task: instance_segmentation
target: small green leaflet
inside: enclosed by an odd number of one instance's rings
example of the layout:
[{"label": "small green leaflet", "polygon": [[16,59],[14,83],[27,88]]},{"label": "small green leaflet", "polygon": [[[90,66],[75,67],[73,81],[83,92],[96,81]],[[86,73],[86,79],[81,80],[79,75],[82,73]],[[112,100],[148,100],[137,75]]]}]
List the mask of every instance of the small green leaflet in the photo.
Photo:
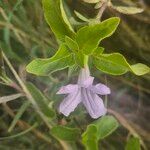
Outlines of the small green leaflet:
[{"label": "small green leaflet", "polygon": [[113,6],[111,7],[121,13],[129,15],[131,15],[143,12],[143,9],[142,8],[138,8],[129,6]]},{"label": "small green leaflet", "polygon": [[124,57],[124,56],[119,53],[113,53],[109,54],[106,54],[94,55],[94,63],[97,69],[98,69],[106,73],[114,75],[121,75],[127,72],[128,71],[130,71],[137,75],[143,75],[149,72],[150,70],[150,68],[149,67],[145,65],[140,63],[133,65],[129,65],[129,64]]},{"label": "small green leaflet", "polygon": [[[62,16],[62,14],[64,17],[65,13],[62,7],[63,7],[62,2],[60,6],[60,0],[42,0],[43,7],[44,11],[44,15],[47,22],[56,36],[60,41],[64,41],[65,35],[69,36],[70,37],[74,37],[74,33],[75,34],[71,29],[70,31],[70,24],[69,27],[66,23],[67,20],[65,16],[65,22],[64,20]],[[61,13],[63,12],[63,14]]]},{"label": "small green leaflet", "polygon": [[126,146],[125,150],[141,150],[140,145],[140,140],[137,138],[133,137],[129,139]]},{"label": "small green leaflet", "polygon": [[94,50],[93,55],[98,56],[104,52],[104,48],[102,47],[98,47]]},{"label": "small green leaflet", "polygon": [[75,63],[73,57],[73,55],[64,44],[62,44],[59,49],[54,56],[48,59],[36,59],[32,61],[32,62],[27,65],[26,70],[30,73],[43,76],[47,76],[52,73],[56,71],[61,70],[73,65]]},{"label": "small green leaflet", "polygon": [[86,130],[82,135],[82,143],[85,145],[86,149],[87,150],[98,150],[98,141],[103,139],[111,134],[111,133],[115,131],[119,125],[117,121],[114,117],[110,116],[104,116],[102,117],[96,121],[89,125],[88,126]]},{"label": "small green leaflet", "polygon": [[50,108],[48,106],[48,101],[47,99],[37,87],[33,84],[29,82],[26,84],[26,85],[32,96],[36,102],[36,103],[43,114],[50,119],[51,117],[52,119],[55,115],[55,112]]},{"label": "small green leaflet", "polygon": [[77,41],[75,41],[69,37],[67,36],[65,36],[65,42],[68,47],[73,51],[75,52],[79,50],[78,44],[75,42]]},{"label": "small green leaflet", "polygon": [[75,15],[81,20],[87,22],[91,21],[89,19],[83,16],[83,15],[76,11],[74,11]]},{"label": "small green leaflet", "polygon": [[80,51],[76,52],[74,57],[76,62],[76,64],[77,64],[81,67],[83,68],[84,66],[84,59],[85,55]]},{"label": "small green leaflet", "polygon": [[83,0],[84,2],[89,3],[97,3],[102,0]]},{"label": "small green leaflet", "polygon": [[150,68],[144,64],[138,63],[134,65],[129,66],[131,67],[131,71],[137,75],[140,75],[138,76],[143,75],[150,72]]},{"label": "small green leaflet", "polygon": [[78,30],[76,36],[76,40],[79,46],[79,48],[84,54],[88,55],[93,53],[94,49],[96,49],[98,46],[101,40],[110,36],[114,33],[118,25],[119,25],[120,19],[116,17],[111,17],[113,18],[110,18],[100,23],[88,26],[83,27]]},{"label": "small green leaflet", "polygon": [[55,137],[62,140],[67,141],[76,141],[80,136],[80,130],[77,128],[71,128],[63,126],[56,126],[52,128],[50,133]]}]

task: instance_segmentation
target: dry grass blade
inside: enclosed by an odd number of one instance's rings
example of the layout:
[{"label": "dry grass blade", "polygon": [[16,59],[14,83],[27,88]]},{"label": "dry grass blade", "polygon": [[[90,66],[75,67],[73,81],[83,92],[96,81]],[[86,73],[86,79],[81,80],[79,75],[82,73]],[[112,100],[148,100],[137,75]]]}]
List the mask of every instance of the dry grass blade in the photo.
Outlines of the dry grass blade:
[{"label": "dry grass blade", "polygon": [[0,97],[0,104],[3,103],[7,103],[5,102],[11,101],[24,96],[23,94],[19,93],[18,94],[14,94],[7,96]]}]

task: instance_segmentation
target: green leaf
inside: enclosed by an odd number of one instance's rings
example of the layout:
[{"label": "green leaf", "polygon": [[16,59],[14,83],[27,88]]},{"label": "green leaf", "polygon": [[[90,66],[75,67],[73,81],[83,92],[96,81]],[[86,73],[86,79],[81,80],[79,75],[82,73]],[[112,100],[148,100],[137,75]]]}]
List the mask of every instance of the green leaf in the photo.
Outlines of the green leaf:
[{"label": "green leaf", "polygon": [[88,26],[83,27],[79,29],[76,35],[76,40],[79,46],[79,48],[83,53],[87,55],[92,54],[93,51],[98,47],[99,43],[101,40],[110,36],[114,33],[119,23],[120,19],[116,17],[111,17],[113,18],[110,18],[98,24],[96,24]]},{"label": "green leaf", "polygon": [[94,63],[97,69],[98,69],[106,73],[114,75],[120,75],[126,73],[128,70],[128,65],[125,59],[121,54],[117,53],[114,53],[110,54],[102,54],[97,57],[94,58]]},{"label": "green leaf", "polygon": [[87,150],[98,150],[98,143],[97,134],[97,130],[96,126],[91,124],[90,126],[89,124],[86,130],[82,135],[82,143],[85,145],[86,149]]},{"label": "green leaf", "polygon": [[98,140],[101,139],[103,139],[108,136],[117,129],[119,125],[117,120],[112,116],[104,116],[93,123],[96,125],[97,129],[97,136]]},{"label": "green leaf", "polygon": [[48,59],[36,59],[32,61],[32,62],[27,65],[26,70],[30,73],[38,75],[42,75],[45,76],[50,74],[59,70],[61,70],[73,65],[74,63],[73,55],[72,54],[64,44],[62,45],[61,45],[59,49],[54,56]]},{"label": "green leaf", "polygon": [[138,8],[129,6],[112,6],[114,9],[121,13],[129,15],[135,14],[143,12],[143,9],[142,8]]},{"label": "green leaf", "polygon": [[79,51],[75,53],[75,58],[76,64],[78,64],[82,69],[84,66],[84,59],[85,55],[80,51]]},{"label": "green leaf", "polygon": [[79,129],[75,128],[71,128],[63,126],[56,126],[51,129],[51,134],[55,137],[62,140],[67,141],[75,141],[79,138],[80,134],[80,133]]},{"label": "green leaf", "polygon": [[125,150],[141,150],[140,145],[140,140],[138,138],[132,137],[134,138],[130,138],[127,143]]},{"label": "green leaf", "polygon": [[65,42],[68,47],[73,51],[78,51],[79,49],[78,44],[75,42],[77,41],[75,41],[69,37],[67,36],[65,36]]},{"label": "green leaf", "polygon": [[76,11],[74,11],[77,17],[81,20],[85,22],[89,22],[90,20],[78,12]]},{"label": "green leaf", "polygon": [[124,56],[119,53],[114,53],[110,54],[102,54],[98,56],[94,55],[94,63],[97,69],[98,69],[106,73],[114,75],[121,75],[127,72],[128,71],[130,71],[137,75],[143,75],[149,72],[150,71],[149,67],[143,64],[138,64],[132,65],[130,66],[129,64],[124,57]]},{"label": "green leaf", "polygon": [[60,6],[61,14],[65,23],[66,23],[71,31],[74,32],[74,31],[69,20],[68,19],[68,18],[64,9],[64,3],[63,5],[64,1],[62,0],[60,0]]},{"label": "green leaf", "polygon": [[31,83],[27,83],[26,85],[32,96],[36,102],[39,108],[43,114],[49,118],[53,118],[55,116],[55,112],[50,108],[48,106],[48,101],[47,99],[36,86]]},{"label": "green leaf", "polygon": [[143,64],[139,63],[138,63],[134,65],[132,65],[130,66],[132,71],[137,75],[143,75],[150,72],[150,68],[147,66]]},{"label": "green leaf", "polygon": [[97,47],[94,51],[93,55],[98,56],[104,52],[104,48],[102,47]]},{"label": "green leaf", "polygon": [[42,0],[43,7],[44,11],[44,15],[47,22],[56,36],[59,40],[64,41],[65,35],[70,36],[68,37],[73,37],[74,35],[74,33],[70,30],[68,26],[65,22],[66,22],[66,19],[64,22],[64,20],[61,15],[61,13],[62,7],[60,10],[60,0]]}]

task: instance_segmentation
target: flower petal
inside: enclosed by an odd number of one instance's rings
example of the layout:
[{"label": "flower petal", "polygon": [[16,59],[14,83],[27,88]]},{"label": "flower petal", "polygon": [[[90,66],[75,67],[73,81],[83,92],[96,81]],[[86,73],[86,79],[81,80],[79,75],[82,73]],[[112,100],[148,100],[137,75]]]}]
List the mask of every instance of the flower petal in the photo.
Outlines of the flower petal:
[{"label": "flower petal", "polygon": [[79,85],[82,87],[86,88],[92,85],[94,78],[94,77],[89,76],[86,80],[82,81],[83,82]]},{"label": "flower petal", "polygon": [[71,112],[75,111],[74,110],[81,101],[81,91],[78,89],[77,91],[68,95],[61,103],[59,107],[59,111],[65,115],[66,116],[68,116]]},{"label": "flower petal", "polygon": [[94,85],[96,86],[91,86],[89,89],[94,93],[102,95],[106,95],[111,93],[110,88],[103,84],[99,83],[99,84]]},{"label": "flower petal", "polygon": [[87,67],[83,68],[80,70],[80,72],[78,78],[78,84],[82,84],[83,82],[84,81],[89,78],[90,75],[89,68]]},{"label": "flower petal", "polygon": [[101,116],[105,115],[106,113],[106,108],[104,106],[103,101],[98,95],[87,89],[82,89],[82,93],[81,91],[82,97],[82,101],[87,110],[91,117],[95,119],[100,117]]},{"label": "flower petal", "polygon": [[75,92],[78,88],[78,85],[76,84],[69,84],[65,86],[62,86],[56,94],[66,94]]}]

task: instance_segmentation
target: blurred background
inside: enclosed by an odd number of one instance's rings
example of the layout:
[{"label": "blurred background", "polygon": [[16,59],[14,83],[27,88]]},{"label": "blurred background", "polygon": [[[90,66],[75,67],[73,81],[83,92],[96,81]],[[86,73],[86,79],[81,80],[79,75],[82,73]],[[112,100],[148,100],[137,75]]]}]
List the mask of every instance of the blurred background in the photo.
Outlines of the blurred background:
[{"label": "blurred background", "polygon": [[[74,71],[70,78],[66,69],[48,77],[38,77],[26,72],[25,68],[28,63],[35,58],[50,58],[57,50],[58,44],[52,32],[44,19],[41,0],[0,0],[0,43],[1,49],[5,54],[18,74],[21,80],[25,82],[30,81],[36,85],[44,94],[49,100],[50,104],[55,102],[55,107],[57,107],[57,103],[60,102],[60,97],[56,96],[55,94],[59,87],[67,83],[67,82],[76,80],[78,71]],[[122,76],[116,76],[108,75],[96,70],[91,64],[91,73],[96,79],[96,80],[107,84],[112,90],[112,94],[107,99],[109,113],[112,114],[118,118],[122,126],[119,127],[115,133],[114,133],[102,142],[102,150],[123,150],[127,139],[129,135],[129,131],[140,136],[148,149],[150,149],[150,97],[150,78],[149,74],[139,77],[129,73]],[[124,55],[131,64],[139,62],[149,65],[150,63],[150,0],[113,0],[113,3],[126,3],[145,9],[142,13],[134,15],[128,15],[122,14],[110,8],[107,8],[101,20],[114,16],[118,16],[122,19],[119,27],[113,36],[103,41],[102,44],[105,48],[105,52],[119,52]],[[21,116],[13,129],[10,129],[10,125],[15,116],[27,99],[18,95],[18,99],[12,101],[7,103],[0,104],[0,137],[11,137],[9,138],[0,139],[0,149],[3,150],[31,150],[50,150],[48,149],[56,150],[60,148],[55,140],[49,140],[47,129],[41,119],[31,105],[28,105]],[[10,68],[6,63],[0,54],[0,97],[22,92]],[[71,23],[78,27],[78,23],[82,21],[75,15],[74,10],[79,12],[88,18],[92,18],[96,15],[97,11],[92,4],[88,4],[80,0],[66,0],[66,7],[69,8],[68,15],[75,18]],[[59,124],[63,124],[74,121],[77,125],[83,129],[92,120],[84,112],[80,113],[80,108],[74,113],[74,117],[65,118],[61,115],[56,116]],[[40,126],[29,132],[26,130],[36,121],[40,122]],[[78,149],[84,149],[80,142],[77,145]],[[23,133],[19,137],[18,133]],[[24,133],[20,131],[27,131]]]}]

